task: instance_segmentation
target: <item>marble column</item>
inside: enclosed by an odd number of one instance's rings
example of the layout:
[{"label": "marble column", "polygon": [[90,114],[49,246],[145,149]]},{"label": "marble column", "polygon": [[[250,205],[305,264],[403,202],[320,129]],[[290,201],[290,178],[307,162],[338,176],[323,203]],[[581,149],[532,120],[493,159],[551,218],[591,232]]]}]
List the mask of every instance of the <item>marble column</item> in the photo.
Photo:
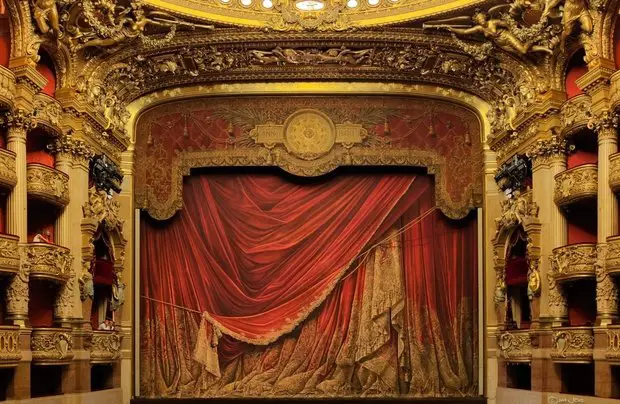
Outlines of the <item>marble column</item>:
[{"label": "marble column", "polygon": [[618,228],[618,207],[616,197],[609,185],[609,155],[618,152],[616,128],[612,118],[603,118],[594,124],[598,137],[598,161],[597,230],[598,251],[596,268],[597,288],[597,323],[603,326],[611,324],[618,319],[618,288],[615,282],[607,273],[605,262],[607,249],[607,238],[617,234]]},{"label": "marble column", "polygon": [[[32,116],[23,110],[16,110],[7,115],[6,121],[8,125],[7,138],[7,149],[15,153],[16,157],[16,165],[17,182],[7,200],[7,232],[14,235],[18,236],[21,244],[27,243],[27,164],[26,137],[29,130],[34,126]],[[7,319],[23,327],[27,325],[28,316],[29,268],[24,256],[22,256],[20,270],[9,282],[6,293],[6,305]]]}]

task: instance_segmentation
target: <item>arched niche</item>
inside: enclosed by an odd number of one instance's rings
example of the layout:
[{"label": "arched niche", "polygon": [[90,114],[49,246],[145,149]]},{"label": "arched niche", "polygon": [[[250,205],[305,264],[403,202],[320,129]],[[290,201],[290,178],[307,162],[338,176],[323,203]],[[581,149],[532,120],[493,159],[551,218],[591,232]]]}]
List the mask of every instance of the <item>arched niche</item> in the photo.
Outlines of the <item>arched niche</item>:
[{"label": "arched niche", "polygon": [[90,318],[94,294],[94,287],[91,267],[97,258],[95,246],[100,241],[109,248],[110,262],[113,266],[114,276],[114,283],[112,287],[114,297],[113,302],[114,310],[118,309],[124,302],[124,291],[125,285],[122,279],[122,274],[125,256],[125,249],[127,242],[122,233],[123,223],[119,213],[120,204],[105,192],[92,187],[89,191],[89,199],[83,207],[83,218],[81,226],[82,232],[82,274],[80,278],[80,284],[81,298],[84,303],[83,308],[84,318]]},{"label": "arched niche", "polygon": [[526,248],[525,257],[527,261],[527,291],[531,304],[531,315],[533,322],[538,319],[540,311],[538,298],[540,294],[541,280],[539,271],[540,255],[540,223],[538,219],[538,206],[532,201],[532,191],[522,193],[516,190],[512,198],[507,199],[501,203],[503,213],[496,220],[496,233],[493,240],[494,266],[496,277],[494,297],[497,313],[498,325],[504,328],[506,320],[507,298],[506,273],[507,255],[510,251],[511,243],[517,233],[522,231],[526,238]]}]

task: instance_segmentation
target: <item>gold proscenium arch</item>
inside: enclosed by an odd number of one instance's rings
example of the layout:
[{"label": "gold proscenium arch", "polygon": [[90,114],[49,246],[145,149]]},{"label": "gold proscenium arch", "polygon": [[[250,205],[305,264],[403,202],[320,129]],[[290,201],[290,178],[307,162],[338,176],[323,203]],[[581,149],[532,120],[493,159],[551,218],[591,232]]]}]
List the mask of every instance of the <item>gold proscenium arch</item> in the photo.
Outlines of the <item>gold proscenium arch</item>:
[{"label": "gold proscenium arch", "polygon": [[531,303],[533,321],[538,321],[540,314],[540,304],[539,299],[541,287],[541,281],[539,269],[540,260],[541,230],[541,225],[538,219],[538,212],[539,208],[532,199],[532,190],[524,193],[518,193],[512,198],[502,202],[502,215],[496,219],[496,232],[493,242],[493,264],[496,276],[494,298],[497,312],[498,326],[503,328],[506,318],[505,312],[507,299],[505,279],[506,273],[506,256],[508,251],[510,239],[513,234],[521,229],[525,231],[527,239],[527,246],[526,257],[528,264],[528,293]]},{"label": "gold proscenium arch", "polygon": [[[335,124],[320,112],[312,110],[302,110],[292,114],[283,125],[273,124],[258,125],[249,133],[256,145],[249,147],[179,152],[172,163],[172,187],[165,201],[156,201],[148,195],[136,196],[137,207],[144,208],[155,219],[163,220],[172,217],[183,205],[182,193],[183,177],[189,175],[194,168],[235,166],[240,167],[275,166],[295,175],[304,176],[318,176],[332,171],[341,166],[406,166],[426,168],[429,173],[435,177],[437,206],[450,218],[462,218],[474,208],[481,206],[481,202],[474,194],[475,183],[470,185],[468,200],[454,201],[445,190],[447,179],[445,175],[445,158],[434,151],[424,150],[372,147],[366,147],[361,144],[365,130],[355,123]],[[351,83],[307,82],[303,83],[262,83],[226,84],[191,87],[162,91],[140,98],[128,107],[132,117],[127,130],[132,138],[132,149],[136,140],[136,122],[141,113],[156,105],[184,99],[216,96],[251,95],[373,95],[410,96],[430,98],[456,103],[468,108],[478,117],[481,130],[481,144],[485,147],[485,140],[489,130],[486,114],[488,109],[487,103],[475,96],[456,90],[423,85],[375,83]],[[300,142],[300,137],[291,124],[294,119],[306,119],[314,129],[321,132],[332,131],[325,142]]]},{"label": "gold proscenium arch", "polygon": [[144,3],[158,9],[196,19],[234,26],[282,31],[300,31],[304,30],[335,31],[357,28],[367,28],[377,26],[398,24],[475,6],[484,3],[480,0],[316,0],[312,1],[319,6],[311,9],[302,6],[301,0],[144,0]]}]

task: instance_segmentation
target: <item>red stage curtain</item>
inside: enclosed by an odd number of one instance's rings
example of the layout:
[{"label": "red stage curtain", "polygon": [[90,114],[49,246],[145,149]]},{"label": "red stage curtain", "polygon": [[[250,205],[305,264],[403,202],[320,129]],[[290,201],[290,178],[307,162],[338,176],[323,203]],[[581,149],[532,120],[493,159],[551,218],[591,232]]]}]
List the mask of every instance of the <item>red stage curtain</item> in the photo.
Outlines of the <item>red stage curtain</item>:
[{"label": "red stage curtain", "polygon": [[[141,272],[143,300],[143,386],[147,395],[207,395],[233,391],[251,395],[288,394],[352,394],[353,385],[364,393],[375,394],[452,395],[475,394],[476,378],[475,310],[477,242],[475,220],[451,221],[434,209],[433,188],[429,178],[410,175],[345,175],[300,185],[275,175],[249,175],[202,175],[188,178],[184,192],[185,208],[165,224],[143,218],[141,233]],[[218,378],[205,374],[205,367],[192,360],[192,352],[203,336],[198,328],[198,315],[190,311],[207,312],[206,318],[223,333],[217,346]],[[375,262],[372,271],[367,259],[358,258],[363,251],[373,251]],[[386,241],[387,234],[409,223],[399,238]],[[395,242],[403,253],[391,261],[387,255]],[[387,269],[397,274],[380,280]],[[398,380],[411,385],[411,390],[403,388]]]}]

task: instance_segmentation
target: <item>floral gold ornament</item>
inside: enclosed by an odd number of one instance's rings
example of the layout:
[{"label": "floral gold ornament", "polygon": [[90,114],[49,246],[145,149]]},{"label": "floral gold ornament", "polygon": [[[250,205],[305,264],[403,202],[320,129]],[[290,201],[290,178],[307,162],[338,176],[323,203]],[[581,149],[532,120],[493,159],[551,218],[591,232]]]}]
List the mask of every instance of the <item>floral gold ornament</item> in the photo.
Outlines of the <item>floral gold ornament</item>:
[{"label": "floral gold ornament", "polygon": [[0,274],[5,275],[11,275],[15,274],[19,271],[20,267],[19,242],[19,238],[16,236],[5,234],[0,234]]},{"label": "floral gold ornament", "polygon": [[93,335],[91,340],[90,355],[90,359],[91,363],[109,363],[120,359],[122,337],[118,332],[100,331],[93,331]]},{"label": "floral gold ornament", "polygon": [[507,361],[514,362],[530,362],[532,355],[532,344],[529,330],[524,330],[522,331],[506,331],[498,336],[498,347],[502,358]]},{"label": "floral gold ornament", "polygon": [[611,361],[616,362],[620,360],[620,329],[616,326],[611,326],[606,330],[608,342],[605,352],[605,358]]},{"label": "floral gold ornament", "polygon": [[54,204],[58,206],[63,206],[69,203],[69,178],[67,174],[63,172],[41,164],[36,163],[32,163],[27,165],[27,176],[28,182],[27,186],[28,194],[34,197]]},{"label": "floral gold ornament", "polygon": [[19,362],[21,358],[20,335],[20,327],[3,325],[4,326],[0,326],[0,367],[13,366]]},{"label": "floral gold ornament", "polygon": [[566,206],[579,201],[596,198],[598,190],[598,172],[596,164],[586,164],[563,171],[555,176],[554,201],[559,206]]},{"label": "floral gold ornament", "polygon": [[30,278],[44,279],[64,284],[71,278],[71,267],[73,259],[70,250],[67,248],[52,244],[46,243],[29,243],[24,247],[26,252],[28,263],[30,267]]},{"label": "floral gold ornament", "polygon": [[15,162],[16,156],[14,152],[8,150],[0,149],[0,185],[5,187],[12,188],[17,182],[17,176]]},{"label": "floral gold ornament", "polygon": [[594,347],[594,338],[592,328],[584,327],[574,327],[572,328],[566,328],[554,332],[552,337],[553,343],[553,347],[550,355],[553,360],[557,362],[578,362],[591,361]]},{"label": "floral gold ornament", "polygon": [[606,325],[612,322],[612,320],[618,317],[618,309],[619,297],[618,288],[607,269],[607,259],[610,252],[608,244],[599,244],[597,247],[597,257],[595,265],[597,314],[602,323]]},{"label": "floral gold ornament", "polygon": [[63,364],[68,362],[74,357],[73,348],[73,339],[70,329],[54,328],[37,328],[33,330],[31,340],[32,359],[35,363],[58,364]]},{"label": "floral gold ornament", "polygon": [[552,262],[552,269],[556,280],[560,281],[583,278],[593,278],[595,275],[595,268],[597,257],[597,253],[596,244],[590,243],[584,243],[580,244],[573,244],[553,249]]}]

